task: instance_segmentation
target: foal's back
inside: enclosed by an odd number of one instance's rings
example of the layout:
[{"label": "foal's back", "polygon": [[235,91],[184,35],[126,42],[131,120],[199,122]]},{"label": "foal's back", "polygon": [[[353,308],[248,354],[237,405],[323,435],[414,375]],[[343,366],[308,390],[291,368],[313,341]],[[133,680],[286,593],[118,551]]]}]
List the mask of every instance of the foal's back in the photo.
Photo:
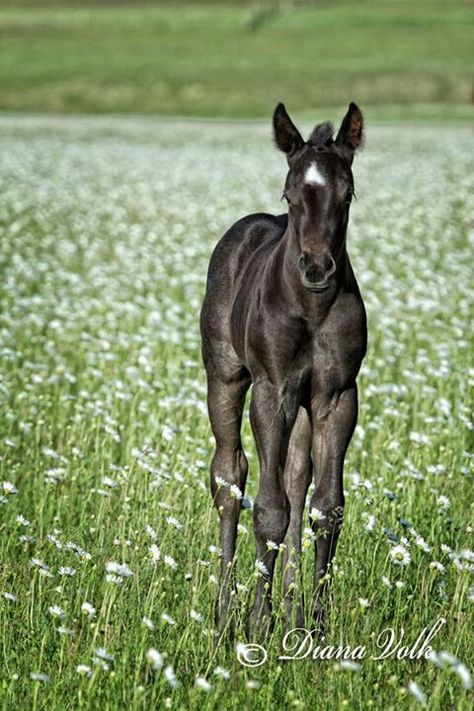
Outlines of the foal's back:
[{"label": "foal's back", "polygon": [[276,216],[266,213],[256,213],[245,216],[232,225],[222,237],[215,248],[210,261],[208,273],[208,292],[221,292],[221,297],[228,298],[229,293],[244,277],[246,271],[250,268],[260,269],[268,256],[282,237],[287,227],[288,221],[287,214]]}]

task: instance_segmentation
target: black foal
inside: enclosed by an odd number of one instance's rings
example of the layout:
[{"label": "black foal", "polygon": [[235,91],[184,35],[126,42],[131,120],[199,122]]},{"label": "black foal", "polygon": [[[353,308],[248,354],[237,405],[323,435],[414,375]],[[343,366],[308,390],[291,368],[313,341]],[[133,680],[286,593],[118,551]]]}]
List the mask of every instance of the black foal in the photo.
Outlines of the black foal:
[{"label": "black foal", "polygon": [[277,105],[273,119],[275,143],[286,154],[289,167],[283,194],[288,204],[288,214],[277,216],[262,213],[246,216],[233,225],[218,242],[210,262],[206,293],[201,315],[202,348],[208,383],[208,408],[217,448],[211,466],[211,492],[220,517],[221,585],[216,611],[219,628],[226,622],[233,584],[233,562],[240,503],[231,490],[231,484],[244,491],[248,468],[240,437],[242,414],[247,390],[252,383],[250,419],[259,456],[260,481],[254,509],[257,560],[264,564],[257,585],[252,621],[267,624],[271,611],[271,586],[279,544],[284,543],[284,591],[288,620],[303,625],[302,606],[293,599],[295,570],[301,547],[301,523],[308,486],[314,480],[311,524],[316,535],[313,616],[319,620],[323,613],[321,600],[327,574],[336,546],[343,515],[343,467],[346,450],[353,434],[358,410],[356,379],[366,350],[367,335],[365,310],[346,248],[346,234],[354,183],[351,167],[355,151],[361,144],[363,121],[359,108],[351,102],[335,140],[331,123],[319,124],[305,143],[282,104]]}]

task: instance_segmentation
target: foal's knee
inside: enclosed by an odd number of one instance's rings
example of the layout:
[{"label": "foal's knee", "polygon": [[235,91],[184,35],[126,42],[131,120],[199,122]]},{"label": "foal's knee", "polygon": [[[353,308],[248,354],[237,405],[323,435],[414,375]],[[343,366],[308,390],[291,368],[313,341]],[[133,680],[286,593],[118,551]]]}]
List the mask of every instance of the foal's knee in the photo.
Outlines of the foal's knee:
[{"label": "foal's knee", "polygon": [[282,543],[288,527],[290,519],[290,507],[288,497],[283,490],[280,496],[270,499],[270,500],[259,494],[255,500],[254,511],[254,526],[256,537],[259,542],[265,542],[270,541],[278,545]]}]

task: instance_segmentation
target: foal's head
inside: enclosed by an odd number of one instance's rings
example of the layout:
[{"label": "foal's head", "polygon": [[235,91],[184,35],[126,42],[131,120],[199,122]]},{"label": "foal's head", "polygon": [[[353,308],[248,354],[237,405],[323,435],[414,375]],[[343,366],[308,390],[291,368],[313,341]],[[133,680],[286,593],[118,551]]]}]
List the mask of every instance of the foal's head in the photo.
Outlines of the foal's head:
[{"label": "foal's head", "polygon": [[362,140],[363,119],[360,109],[352,102],[335,139],[333,139],[333,125],[328,122],[317,125],[306,143],[286,112],[284,105],[280,103],[276,108],[273,119],[274,132],[276,144],[287,156],[289,168],[283,194],[289,205],[289,225],[296,240],[298,249],[297,266],[303,285],[308,289],[315,292],[323,291],[329,287],[336,273],[338,260],[345,248],[345,237],[351,200],[354,193],[354,185],[351,167],[354,155]]}]

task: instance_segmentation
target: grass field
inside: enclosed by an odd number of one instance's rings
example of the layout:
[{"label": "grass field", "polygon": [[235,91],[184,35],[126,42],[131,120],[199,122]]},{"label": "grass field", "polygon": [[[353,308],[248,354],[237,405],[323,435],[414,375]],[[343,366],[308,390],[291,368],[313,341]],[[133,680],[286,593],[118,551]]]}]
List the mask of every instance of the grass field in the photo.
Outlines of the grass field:
[{"label": "grass field", "polygon": [[[4,118],[0,119],[0,349],[1,445],[0,468],[0,699],[4,709],[281,709],[412,709],[426,702],[429,709],[472,709],[474,594],[472,408],[472,287],[473,135],[467,128],[369,129],[367,145],[354,166],[358,199],[352,208],[349,248],[368,309],[370,344],[360,381],[360,417],[346,466],[346,518],[332,577],[333,607],[326,638],[333,644],[367,645],[367,657],[356,666],[321,660],[281,661],[280,601],[276,595],[277,626],[267,645],[268,661],[255,669],[240,664],[233,642],[214,638],[212,615],[218,567],[218,526],[208,490],[208,469],[213,445],[205,409],[205,386],[199,351],[198,316],[210,251],[224,229],[241,215],[256,210],[279,211],[285,159],[272,148],[268,126],[114,119]],[[431,644],[439,655],[431,660],[375,660],[377,635],[390,626],[410,644],[441,617],[447,621]],[[239,617],[235,642],[245,642],[242,624],[255,579],[252,515],[243,510],[238,545]],[[258,477],[254,448],[247,423],[244,439],[251,465],[247,496],[254,498]],[[310,589],[311,543],[306,529],[303,562],[303,588]],[[397,550],[407,564],[396,564]]]},{"label": "grass field", "polygon": [[292,7],[290,3],[185,3],[82,2],[66,1],[13,2],[0,1],[0,109],[12,111],[36,111],[80,113],[113,112],[229,117],[267,117],[270,108],[283,98],[294,111],[313,117],[316,108],[347,105],[351,97],[365,106],[369,119],[472,119],[474,8],[464,0],[424,0],[418,3],[407,0],[335,0]]}]

